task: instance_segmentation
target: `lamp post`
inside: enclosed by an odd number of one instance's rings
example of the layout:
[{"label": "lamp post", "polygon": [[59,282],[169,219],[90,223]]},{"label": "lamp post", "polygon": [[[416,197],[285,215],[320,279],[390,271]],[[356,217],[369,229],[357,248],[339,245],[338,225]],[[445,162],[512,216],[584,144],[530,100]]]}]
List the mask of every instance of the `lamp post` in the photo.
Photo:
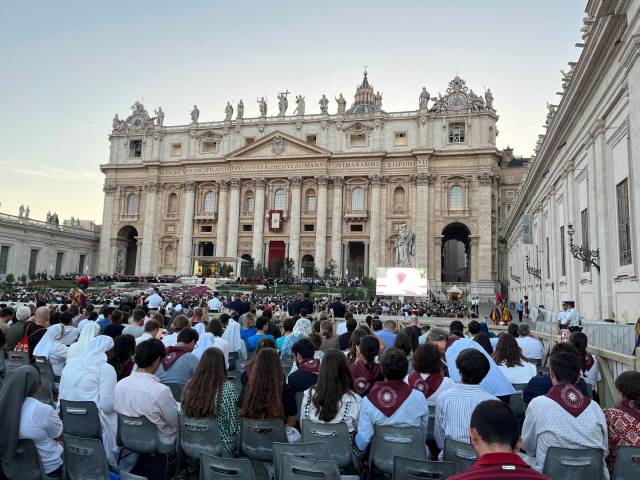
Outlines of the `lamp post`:
[{"label": "lamp post", "polygon": [[580,246],[574,244],[573,240],[573,236],[575,232],[572,224],[568,224],[568,228],[569,240],[570,251],[573,257],[581,261],[585,264],[594,266],[600,272],[600,267],[596,260],[600,261],[599,260],[599,249],[593,250],[584,245]]},{"label": "lamp post", "polygon": [[526,264],[527,272],[539,280],[541,280],[541,269],[537,268],[531,267],[529,263],[529,255],[527,254],[525,260],[526,258]]}]

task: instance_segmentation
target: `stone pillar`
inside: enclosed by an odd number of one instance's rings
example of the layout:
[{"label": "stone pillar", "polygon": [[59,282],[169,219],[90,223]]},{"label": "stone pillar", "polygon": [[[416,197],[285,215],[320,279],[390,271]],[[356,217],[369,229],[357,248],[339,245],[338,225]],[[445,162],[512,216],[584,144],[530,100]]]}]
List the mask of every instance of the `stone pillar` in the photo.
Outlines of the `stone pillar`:
[{"label": "stone pillar", "polygon": [[492,277],[492,214],[492,192],[494,188],[494,176],[487,174],[478,175],[478,187],[476,197],[473,202],[478,212],[478,232],[484,232],[484,235],[480,236],[477,252],[477,273],[478,288],[481,290],[481,294],[494,294],[494,283]]},{"label": "stone pillar", "polygon": [[369,267],[370,257],[369,244],[368,242],[364,242],[364,275],[365,277],[369,276]]},{"label": "stone pillar", "polygon": [[342,210],[343,198],[343,189],[344,179],[341,177],[335,177],[332,179],[333,185],[333,198],[332,219],[331,242],[331,260],[333,260],[335,264],[335,275],[338,277],[342,277],[343,272],[341,251],[342,247],[342,224],[343,214]]},{"label": "stone pillar", "polygon": [[342,272],[343,276],[344,276],[348,275],[349,253],[349,243],[348,241],[343,243],[343,267]]},{"label": "stone pillar", "polygon": [[429,233],[428,229],[429,223],[429,185],[431,177],[427,174],[418,174],[412,178],[416,183],[416,211],[415,222],[416,244],[416,261],[415,266],[418,268],[428,268],[428,245]]},{"label": "stone pillar", "polygon": [[265,189],[266,181],[262,178],[255,179],[255,195],[253,228],[252,249],[252,256],[254,260],[254,265],[260,264],[264,266],[262,250],[264,229],[265,207]]},{"label": "stone pillar", "polygon": [[315,251],[314,263],[319,275],[323,277],[326,264],[326,235],[327,213],[327,193],[328,177],[322,176],[317,177],[318,186],[318,190],[316,211],[317,215],[316,220],[316,228]]},{"label": "stone pillar", "polygon": [[[240,207],[240,179],[233,179],[228,183],[230,184],[229,205],[228,232],[226,255],[228,257],[237,257],[239,221]],[[236,274],[238,273],[236,265]]]},{"label": "stone pillar", "polygon": [[192,251],[193,227],[193,221],[195,205],[195,192],[196,184],[193,182],[186,182],[183,186],[185,193],[185,198],[183,216],[181,253],[178,273],[189,275],[191,274],[193,264]]},{"label": "stone pillar", "polygon": [[157,193],[162,190],[162,185],[156,182],[152,182],[145,185],[145,209],[143,229],[143,236],[140,266],[140,272],[136,272],[142,275],[152,273],[152,257],[154,257],[155,243],[155,221],[156,213]]},{"label": "stone pillar", "polygon": [[218,210],[216,243],[216,247],[214,251],[214,256],[225,256],[226,252],[226,240],[228,209],[228,205],[227,205],[229,182],[223,179],[222,181],[218,182],[219,186],[218,191]]},{"label": "stone pillar", "polygon": [[299,253],[300,249],[300,226],[301,222],[300,218],[301,204],[301,193],[302,177],[292,177],[290,180],[291,202],[289,232],[289,256],[294,262],[293,272],[294,276],[300,276],[300,257]]},{"label": "stone pillar", "polygon": [[376,274],[379,261],[380,227],[381,212],[380,211],[381,187],[384,182],[383,178],[379,176],[375,176],[371,178],[371,200],[369,206],[369,248],[368,271],[369,276]]},{"label": "stone pillar", "polygon": [[[104,193],[104,198],[103,217],[100,242],[99,265],[97,273],[108,274],[114,273],[111,264],[111,240],[113,225],[113,219],[114,205],[116,202],[115,194],[118,188],[114,185],[104,185],[103,189]],[[29,255],[24,255],[27,259],[27,267],[25,271],[28,272]],[[25,242],[25,249],[27,248]]]}]

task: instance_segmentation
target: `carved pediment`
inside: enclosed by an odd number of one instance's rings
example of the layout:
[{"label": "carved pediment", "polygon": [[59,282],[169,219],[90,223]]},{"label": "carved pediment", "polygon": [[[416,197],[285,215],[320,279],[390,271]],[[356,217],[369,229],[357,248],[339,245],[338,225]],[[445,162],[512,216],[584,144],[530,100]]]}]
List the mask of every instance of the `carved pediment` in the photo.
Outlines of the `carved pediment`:
[{"label": "carved pediment", "polygon": [[227,158],[231,159],[254,158],[279,158],[309,156],[328,156],[332,153],[316,145],[315,146],[300,139],[279,131],[271,133],[260,139],[252,143],[230,153]]},{"label": "carved pediment", "polygon": [[349,134],[354,133],[367,133],[372,130],[373,130],[374,126],[372,123],[355,122],[345,126],[342,128],[344,132]]},{"label": "carved pediment", "polygon": [[223,134],[219,132],[213,130],[207,129],[208,130],[200,131],[196,131],[194,135],[196,139],[201,140],[217,140],[222,138]]}]

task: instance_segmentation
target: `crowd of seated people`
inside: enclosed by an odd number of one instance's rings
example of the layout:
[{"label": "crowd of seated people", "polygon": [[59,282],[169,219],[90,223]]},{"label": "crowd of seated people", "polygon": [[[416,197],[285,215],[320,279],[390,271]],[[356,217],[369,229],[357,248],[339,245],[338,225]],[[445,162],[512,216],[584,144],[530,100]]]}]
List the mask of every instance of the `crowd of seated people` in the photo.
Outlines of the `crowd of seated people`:
[{"label": "crowd of seated people", "polygon": [[[454,479],[486,478],[496,472],[511,472],[511,477],[496,474],[495,478],[541,478],[549,448],[592,448],[601,451],[607,477],[612,470],[621,445],[640,446],[640,372],[624,372],[615,380],[622,399],[616,407],[602,411],[597,398],[598,360],[588,349],[588,339],[582,332],[572,332],[568,342],[556,343],[548,357],[549,372],[535,368],[545,354],[527,328],[513,324],[507,333],[495,336],[484,322],[470,322],[467,328],[455,319],[446,330],[435,326],[423,332],[414,317],[401,332],[395,324],[371,317],[359,324],[347,310],[344,322],[334,323],[321,313],[306,310],[303,295],[298,313],[277,322],[272,309],[258,308],[242,297],[233,298],[224,312],[209,316],[199,306],[166,316],[163,304],[151,310],[144,302],[105,308],[97,314],[91,305],[81,311],[71,310],[71,319],[54,316],[48,306],[39,304],[12,312],[0,340],[2,350],[25,350],[34,358],[47,360],[58,382],[57,400],[94,402],[98,410],[105,453],[112,468],[146,473],[142,455],[129,455],[118,463],[121,452],[116,439],[118,415],[147,418],[156,428],[161,455],[175,454],[180,416],[217,419],[224,456],[242,456],[240,425],[243,419],[280,420],[289,443],[300,442],[303,422],[344,423],[351,439],[353,471],[366,476],[371,445],[376,426],[417,427],[433,458],[442,460],[447,439],[473,445],[480,458],[472,468]],[[37,398],[44,381],[37,368],[27,365],[6,372],[0,397],[0,456],[11,462],[19,439],[33,440],[48,478],[62,478],[62,426],[55,401],[48,405]],[[522,418],[510,411],[510,397],[519,394],[528,406]]]}]

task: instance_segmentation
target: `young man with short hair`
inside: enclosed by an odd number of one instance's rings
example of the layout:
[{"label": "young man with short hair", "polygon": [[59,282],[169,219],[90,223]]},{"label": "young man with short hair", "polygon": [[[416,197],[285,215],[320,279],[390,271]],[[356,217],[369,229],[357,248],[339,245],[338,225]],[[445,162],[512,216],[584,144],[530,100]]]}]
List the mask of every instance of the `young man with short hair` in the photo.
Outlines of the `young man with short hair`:
[{"label": "young man with short hair", "polygon": [[292,352],[297,365],[297,370],[291,373],[287,378],[287,382],[292,389],[296,392],[303,392],[317,383],[319,369],[320,367],[320,359],[314,358],[315,348],[312,342],[306,338],[302,338],[295,343],[292,348]]},{"label": "young man with short hair", "polygon": [[144,327],[144,333],[139,337],[135,339],[137,345],[145,341],[152,339],[156,339],[157,336],[162,326],[158,321],[154,320],[149,320]]},{"label": "young man with short hair", "polygon": [[266,333],[267,328],[268,324],[268,319],[264,317],[259,317],[256,322],[256,327],[257,329],[256,334],[246,339],[246,347],[248,352],[254,351],[257,347],[259,343],[262,338],[271,338],[275,343],[275,339],[273,336]]},{"label": "young man with short hair", "polygon": [[163,384],[174,384],[185,385],[192,376],[200,360],[192,353],[198,341],[200,335],[192,328],[187,327],[181,330],[177,337],[177,344],[174,346],[169,346],[166,351],[167,355],[163,358],[159,368],[155,374]]},{"label": "young man with short hair", "polygon": [[346,326],[346,332],[339,335],[338,340],[340,350],[344,351],[349,348],[351,336],[353,332],[357,328],[358,324],[356,320],[352,316],[345,321]]},{"label": "young man with short hair", "polygon": [[141,337],[144,333],[144,320],[146,316],[145,310],[141,308],[136,308],[133,312],[133,316],[132,323],[126,326],[122,332],[122,334],[126,334],[131,335],[135,338]]}]

